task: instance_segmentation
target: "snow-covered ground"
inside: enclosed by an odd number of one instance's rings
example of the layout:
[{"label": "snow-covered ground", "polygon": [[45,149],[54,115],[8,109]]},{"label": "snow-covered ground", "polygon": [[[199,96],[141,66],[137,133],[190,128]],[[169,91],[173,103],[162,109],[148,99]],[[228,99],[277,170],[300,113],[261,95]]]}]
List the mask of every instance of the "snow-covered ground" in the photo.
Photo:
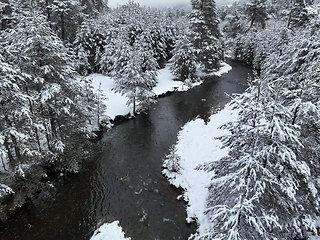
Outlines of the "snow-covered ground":
[{"label": "snow-covered ground", "polygon": [[115,221],[111,223],[106,223],[96,230],[90,240],[129,240],[132,238],[125,238],[125,235],[122,229],[119,225],[119,221]]},{"label": "snow-covered ground", "polygon": [[[205,191],[205,183],[208,182],[208,176],[199,172],[193,171],[194,166],[202,162],[189,162],[186,160],[183,166],[184,170],[179,177],[177,174],[175,184],[181,186],[186,189],[185,198],[189,198],[190,207],[187,209],[189,218],[196,218],[205,220],[205,216],[203,216],[204,202],[206,192]],[[112,79],[101,74],[93,74],[87,77],[92,79],[93,86],[97,92],[101,82],[101,90],[107,99],[103,101],[107,105],[107,110],[106,114],[112,119],[118,115],[124,115],[132,111],[131,106],[126,106],[127,99],[119,94],[112,91],[114,85]],[[160,70],[158,76],[158,84],[153,90],[158,96],[169,91],[185,91],[200,84],[200,82],[193,83],[192,85],[187,84],[180,81],[173,81],[174,77],[167,68]],[[106,223],[96,230],[91,239],[92,240],[96,240],[109,239],[116,240],[131,239],[129,238],[124,238],[124,235],[118,221],[111,223]],[[199,156],[198,152],[197,143],[201,146],[201,135],[199,135],[200,141],[189,141],[188,139],[191,135],[184,137],[180,133],[180,141],[189,142],[193,142],[195,145],[186,146],[178,145],[180,149],[178,154],[182,153],[183,149],[191,153],[198,153],[195,155]],[[227,64],[223,64],[222,68],[215,75],[219,76],[231,70],[231,66]],[[208,148],[211,152],[218,149],[220,147],[214,145],[207,143]],[[192,124],[204,125],[202,119],[189,124]],[[187,179],[200,179],[195,183],[187,182]],[[199,207],[199,201],[200,197],[198,193],[202,194],[201,199],[203,200]],[[191,156],[190,153],[190,158],[193,161],[198,159]],[[206,155],[203,151],[204,156],[209,156],[210,152]],[[207,162],[211,160],[211,158],[207,158]],[[211,122],[215,122],[218,120],[214,120]],[[197,131],[195,127],[193,131]],[[187,174],[191,174],[189,178]],[[184,128],[187,129],[188,125]],[[181,154],[182,157],[186,156]]]},{"label": "snow-covered ground", "polygon": [[[208,186],[212,177],[212,172],[208,172],[201,170],[195,170],[198,166],[208,162],[217,161],[228,154],[229,150],[228,148],[221,149],[222,144],[220,140],[215,138],[228,134],[228,130],[219,129],[220,126],[237,118],[238,112],[233,110],[231,106],[227,104],[224,109],[215,114],[210,117],[210,121],[206,124],[202,119],[197,119],[186,124],[180,132],[178,136],[178,140],[175,146],[176,152],[175,152],[180,158],[179,163],[178,161],[179,168],[178,172],[172,172],[167,169],[163,169],[163,174],[169,179],[170,183],[177,187],[182,187],[184,190],[183,198],[188,202],[187,213],[187,220],[188,222],[196,220],[198,226],[198,230],[200,234],[204,233],[211,228],[211,224],[207,215],[204,214],[206,207],[206,199],[208,195]],[[167,162],[163,164],[166,166]]]}]

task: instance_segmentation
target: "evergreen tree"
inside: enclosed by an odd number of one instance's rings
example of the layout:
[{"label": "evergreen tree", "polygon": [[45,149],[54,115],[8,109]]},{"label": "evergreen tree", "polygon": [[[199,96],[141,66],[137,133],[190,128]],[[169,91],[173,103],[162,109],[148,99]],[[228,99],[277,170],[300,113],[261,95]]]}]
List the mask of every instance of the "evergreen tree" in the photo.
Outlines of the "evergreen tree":
[{"label": "evergreen tree", "polygon": [[139,38],[134,45],[130,46],[129,42],[124,41],[116,52],[114,57],[113,76],[115,83],[114,91],[125,95],[128,99],[127,105],[133,104],[133,114],[135,115],[137,111],[142,111],[146,109],[146,107],[155,102],[155,95],[152,90],[156,83],[157,68],[158,66],[153,52],[148,49],[148,45],[142,36],[140,40]]},{"label": "evergreen tree", "polygon": [[317,234],[316,220],[319,215],[319,199],[318,194],[320,187],[317,179],[320,171],[318,154],[319,144],[319,82],[318,66],[319,62],[319,35],[300,34],[287,43],[283,43],[280,49],[275,51],[266,59],[261,77],[250,83],[249,89],[242,95],[234,99],[233,103],[240,111],[238,120],[224,126],[230,130],[230,135],[222,138],[225,146],[231,149],[229,155],[220,161],[213,163],[206,168],[215,171],[216,175],[211,182],[208,212],[214,227],[212,231],[202,236],[196,236],[197,240],[206,237],[216,239],[302,239],[313,233]]},{"label": "evergreen tree", "polygon": [[107,5],[107,1],[101,0],[39,0],[38,2],[34,3],[34,7],[42,11],[43,15],[47,16],[47,21],[50,22],[50,26],[58,35],[63,41],[72,42],[74,41],[76,33],[81,24],[85,19],[92,18],[98,16],[98,13],[103,11]]},{"label": "evergreen tree", "polygon": [[[38,144],[35,148],[41,152],[41,159],[65,167],[74,168],[78,149],[77,144],[79,148],[89,134],[88,123],[91,113],[91,106],[83,104],[87,95],[84,90],[86,83],[77,78],[72,65],[73,60],[61,41],[52,31],[42,15],[33,10],[21,16],[20,20],[13,31],[8,35],[6,44],[8,45],[6,57],[8,62],[17,67],[17,71],[23,76],[26,76],[22,86],[23,92],[28,95],[27,103],[32,122],[35,127],[33,131]],[[24,151],[20,149],[15,156],[21,155]],[[16,143],[20,146],[21,142]]]},{"label": "evergreen tree", "polygon": [[[77,58],[78,65],[77,69],[83,76],[89,73],[98,72],[104,69],[98,66],[101,64],[100,59],[103,54],[105,46],[107,45],[108,37],[104,32],[104,28],[102,26],[101,19],[94,20],[87,20],[82,23],[76,35],[75,41],[73,43],[73,49]],[[110,28],[109,33],[113,32]]]},{"label": "evergreen tree", "polygon": [[300,27],[307,24],[309,21],[309,17],[308,12],[306,8],[306,5],[304,0],[294,0],[293,2],[293,6],[290,12],[287,27],[289,28],[293,28]]},{"label": "evergreen tree", "polygon": [[[302,224],[310,219],[314,219],[317,213],[318,200],[314,198],[313,188],[305,189],[305,184],[309,182],[311,173],[310,168],[305,160],[296,155],[303,147],[300,139],[300,129],[298,125],[292,123],[291,109],[284,106],[282,100],[282,81],[276,81],[270,82],[266,79],[256,78],[250,85],[249,89],[241,96],[234,100],[233,105],[240,109],[239,116],[236,122],[229,123],[224,127],[230,130],[230,136],[223,137],[224,146],[231,149],[228,155],[219,161],[212,163],[209,169],[214,170],[216,174],[211,184],[208,210],[213,228],[208,235],[215,239],[289,239],[295,237],[298,232],[296,227],[298,222]],[[301,199],[300,191],[308,192],[313,197]]]},{"label": "evergreen tree", "polygon": [[[221,13],[219,14],[221,20],[221,27],[225,37],[226,45],[228,41],[228,40],[232,39],[236,37],[240,34],[244,34],[248,28],[244,25],[246,24],[244,20],[245,18],[245,11],[242,3],[240,6],[240,4],[236,2],[231,6],[226,6],[221,8]],[[220,16],[221,15],[223,15],[222,14],[226,16]]]},{"label": "evergreen tree", "polygon": [[196,55],[191,42],[190,41],[187,35],[182,35],[177,41],[173,50],[172,53],[173,56],[170,61],[171,65],[170,64],[170,69],[172,73],[182,80],[186,80],[187,78],[191,78],[191,80],[194,76],[196,71],[197,61]]},{"label": "evergreen tree", "polygon": [[[311,175],[309,181],[305,185],[304,189],[299,193],[301,199],[316,199],[313,201],[319,201],[317,194],[320,189],[317,179],[320,171],[318,151],[319,147],[319,134],[320,130],[319,121],[319,82],[320,80],[318,72],[319,56],[319,34],[310,36],[299,33],[288,45],[284,45],[281,53],[275,53],[271,55],[267,65],[268,75],[281,79],[283,86],[283,104],[288,107],[291,114],[291,120],[292,124],[298,124],[301,130],[300,140],[304,147],[301,151],[297,152],[298,158],[306,161],[311,171]],[[295,223],[295,229],[300,231],[299,236],[306,236],[305,230],[309,228],[301,218],[294,218]],[[308,209],[319,206],[315,203],[305,208]]]},{"label": "evergreen tree", "polygon": [[263,30],[265,27],[266,23],[265,23],[268,16],[266,9],[266,1],[268,0],[251,0],[251,1],[248,5],[247,12],[249,15],[251,19],[250,28],[252,28],[255,22],[261,23],[260,24]]},{"label": "evergreen tree", "polygon": [[192,9],[192,13],[190,15],[190,24],[191,32],[190,37],[195,49],[197,52],[197,57],[198,61],[201,65],[202,69],[206,72],[210,72],[214,70],[219,69],[220,65],[220,61],[224,59],[224,50],[223,45],[221,39],[221,33],[219,27],[219,23],[216,12],[216,4],[214,0],[191,0]]},{"label": "evergreen tree", "polygon": [[[33,160],[38,159],[40,154],[39,151],[39,144],[36,148],[32,143],[39,143],[36,134],[37,128],[32,119],[29,106],[31,99],[24,90],[25,82],[30,77],[26,74],[22,74],[15,70],[15,66],[8,63],[1,57],[0,60],[1,65],[0,70],[0,117],[1,121],[0,128],[1,143],[0,154],[3,161],[8,163],[10,170],[14,170],[22,163],[27,164],[30,157]],[[0,53],[4,54],[3,49]]]}]

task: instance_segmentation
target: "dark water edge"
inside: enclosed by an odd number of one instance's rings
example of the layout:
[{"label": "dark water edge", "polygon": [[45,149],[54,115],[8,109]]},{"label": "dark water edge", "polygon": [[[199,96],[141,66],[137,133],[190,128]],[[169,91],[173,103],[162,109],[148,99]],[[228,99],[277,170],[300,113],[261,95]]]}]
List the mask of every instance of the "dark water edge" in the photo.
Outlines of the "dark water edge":
[{"label": "dark water edge", "polygon": [[84,163],[84,170],[76,174],[69,173],[67,176],[61,177],[54,188],[42,192],[29,203],[10,218],[7,223],[0,225],[0,239],[36,239],[89,239],[96,228],[103,223],[119,220],[124,231],[133,239],[187,239],[196,229],[195,224],[186,224],[185,202],[176,200],[180,192],[169,184],[161,175],[162,161],[169,152],[169,148],[176,142],[178,132],[185,123],[198,116],[205,117],[213,108],[224,104],[227,100],[225,93],[239,93],[245,91],[248,74],[251,70],[250,66],[234,61],[229,61],[233,68],[230,72],[211,82],[206,82],[201,86],[182,93],[175,93],[160,99],[153,109],[112,129],[99,141],[95,143],[92,147],[90,160]]}]

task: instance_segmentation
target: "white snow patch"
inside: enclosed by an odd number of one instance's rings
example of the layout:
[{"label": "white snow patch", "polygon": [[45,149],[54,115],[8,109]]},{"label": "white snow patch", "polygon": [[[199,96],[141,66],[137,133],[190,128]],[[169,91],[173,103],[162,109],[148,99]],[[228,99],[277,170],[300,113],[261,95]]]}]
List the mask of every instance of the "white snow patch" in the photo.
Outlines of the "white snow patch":
[{"label": "white snow patch", "polygon": [[106,223],[96,230],[95,231],[93,235],[90,239],[91,240],[129,240],[132,238],[125,238],[125,235],[121,228],[119,224],[119,221],[115,221],[111,223]]},{"label": "white snow patch", "polygon": [[178,172],[171,172],[166,169],[163,170],[163,174],[169,179],[170,183],[177,187],[182,187],[184,190],[183,198],[188,201],[187,212],[187,221],[190,222],[196,220],[198,226],[198,230],[200,234],[207,232],[207,230],[211,228],[211,224],[208,216],[204,213],[206,209],[206,201],[208,194],[208,186],[213,176],[213,172],[208,172],[201,170],[196,170],[197,167],[202,164],[214,161],[218,161],[223,157],[227,155],[229,151],[227,148],[221,149],[222,144],[220,140],[215,138],[228,134],[228,130],[219,129],[220,126],[236,119],[238,115],[238,111],[232,110],[231,106],[227,104],[224,109],[210,117],[210,120],[206,126],[202,119],[197,119],[186,124],[180,132],[178,136],[178,140],[176,146],[176,154],[181,158],[179,161],[180,168]]},{"label": "white snow patch", "polygon": [[232,68],[231,66],[224,62],[223,62],[219,70],[219,71],[216,72],[215,75],[221,77],[222,74],[229,72]]},{"label": "white snow patch", "polygon": [[[221,65],[220,69],[218,71],[214,72],[213,72],[209,75],[213,75],[216,76],[221,77],[222,74],[229,72],[232,68],[230,65],[224,62],[222,62]],[[196,75],[199,76],[208,76],[208,74],[202,71],[200,65],[197,68]]]},{"label": "white snow patch", "polygon": [[106,113],[109,117],[113,119],[118,115],[125,115],[131,111],[131,107],[126,105],[126,104],[128,100],[125,96],[120,96],[122,95],[111,90],[114,86],[114,82],[111,78],[101,74],[92,74],[88,77],[92,79],[92,83],[95,90],[97,92],[101,82],[101,89],[103,93],[106,98],[103,102],[107,107],[107,113]]}]

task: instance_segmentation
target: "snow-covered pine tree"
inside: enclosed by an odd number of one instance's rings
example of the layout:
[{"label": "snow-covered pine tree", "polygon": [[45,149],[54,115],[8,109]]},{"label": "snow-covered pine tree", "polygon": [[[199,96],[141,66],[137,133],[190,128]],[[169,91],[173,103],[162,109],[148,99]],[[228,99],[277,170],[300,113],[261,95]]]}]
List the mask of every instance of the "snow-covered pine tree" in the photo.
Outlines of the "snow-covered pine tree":
[{"label": "snow-covered pine tree", "polygon": [[41,11],[43,15],[45,15],[53,31],[64,41],[73,42],[75,38],[76,33],[82,22],[86,19],[94,18],[107,7],[107,1],[103,0],[44,0],[33,1],[34,7]]},{"label": "snow-covered pine tree", "polygon": [[293,0],[292,8],[289,15],[287,27],[290,28],[295,28],[300,27],[306,25],[309,21],[309,16],[308,11],[306,8],[305,0]]},{"label": "snow-covered pine tree", "polygon": [[114,60],[114,57],[118,48],[118,43],[122,33],[121,32],[121,28],[110,26],[105,36],[105,44],[103,50],[104,51],[98,52],[102,54],[101,55],[97,55],[96,60],[98,67],[99,65],[99,70],[104,74],[108,75],[113,71],[113,67],[115,63],[116,59],[116,57]]},{"label": "snow-covered pine tree", "polygon": [[304,219],[313,219],[315,212],[309,206],[318,202],[311,199],[300,199],[298,193],[310,179],[310,169],[304,159],[299,159],[297,153],[304,147],[299,139],[300,135],[300,127],[292,122],[290,109],[283,106],[281,91],[283,82],[277,80],[269,82],[267,78],[260,78],[256,77],[246,92],[233,100],[233,105],[240,109],[239,116],[236,122],[232,122],[224,126],[231,134],[222,138],[225,147],[229,147],[230,151],[227,157],[211,164],[208,168],[216,172],[211,182],[207,213],[209,214],[212,224],[212,230],[204,236],[195,236],[195,239],[226,239],[230,240],[263,239],[289,239],[295,237],[296,229],[292,227],[292,219],[297,219],[304,215]]},{"label": "snow-covered pine tree", "polygon": [[[0,117],[1,121],[0,126],[0,155],[2,162],[8,170],[14,170],[21,164],[27,164],[30,160],[35,161],[39,158],[41,149],[40,140],[37,125],[33,122],[30,110],[30,105],[31,99],[25,91],[25,81],[27,81],[29,77],[27,74],[23,74],[16,70],[16,67],[6,62],[4,58],[0,56]],[[1,53],[1,55],[4,55],[3,47]],[[4,43],[1,41],[2,48]]]},{"label": "snow-covered pine tree", "polygon": [[[89,73],[98,72],[103,69],[99,69],[99,65],[101,60],[101,56],[103,55],[104,49],[107,44],[107,37],[104,30],[107,26],[103,27],[104,22],[100,17],[99,19],[91,20],[90,19],[83,22],[80,27],[76,34],[75,40],[73,43],[73,49],[76,55],[78,62],[78,68],[77,66],[78,71],[84,75]],[[109,29],[109,33],[113,30]]]},{"label": "snow-covered pine tree", "polygon": [[175,46],[172,52],[173,57],[170,60],[170,64],[171,62],[170,68],[171,72],[175,75],[180,79],[184,81],[188,78],[193,78],[195,74],[197,65],[197,60],[195,51],[191,42],[189,38],[186,34],[182,34],[178,39],[175,44]]},{"label": "snow-covered pine tree", "polygon": [[[319,40],[319,34],[314,35],[304,34],[301,33],[294,37],[290,43],[283,46],[282,53],[273,53],[267,61],[267,74],[281,80],[283,84],[283,104],[288,108],[291,113],[291,118],[292,124],[299,125],[301,134],[299,138],[304,146],[297,154],[298,158],[306,161],[311,170],[311,175],[309,180],[305,185],[304,190],[300,191],[299,195],[301,199],[314,199],[314,204],[310,204],[307,208],[319,207],[316,203],[319,199],[317,194],[320,190],[320,186],[317,180],[320,172],[319,159],[319,136],[320,128],[319,123],[320,81],[318,67],[320,61],[319,54],[320,43]],[[301,229],[305,230],[312,227],[306,225],[306,221],[300,218],[293,219],[297,230]],[[300,235],[305,235],[305,232],[301,232]]]},{"label": "snow-covered pine tree", "polygon": [[138,59],[134,61],[139,61],[140,66],[140,70],[142,74],[143,81],[139,87],[140,88],[136,99],[138,103],[138,111],[143,111],[147,109],[156,102],[156,96],[152,89],[156,86],[157,82],[158,69],[159,67],[158,62],[159,56],[156,48],[154,48],[154,41],[150,37],[149,32],[145,31],[137,39],[133,46],[135,54]]},{"label": "snow-covered pine tree", "polygon": [[24,83],[23,90],[30,98],[28,111],[29,110],[33,124],[37,126],[41,148],[41,159],[50,162],[63,168],[68,167],[74,169],[79,147],[90,133],[87,128],[92,106],[83,104],[87,99],[87,94],[84,90],[84,83],[77,76],[72,66],[73,60],[59,38],[51,30],[43,15],[31,8],[30,11],[25,11],[14,29],[7,37],[7,61],[16,67],[20,74],[28,76]]},{"label": "snow-covered pine tree", "polygon": [[255,23],[259,23],[262,29],[264,29],[266,24],[266,20],[268,16],[266,8],[266,4],[267,0],[251,0],[247,7],[247,13],[250,17],[250,28],[252,28],[254,24]]},{"label": "snow-covered pine tree", "polygon": [[85,17],[84,12],[83,14],[84,7],[81,5],[80,0],[67,0],[69,1],[63,0],[46,0],[45,3],[44,14],[48,13],[47,20],[51,22],[51,26],[58,36],[64,41],[72,42],[74,40],[77,29]]},{"label": "snow-covered pine tree", "polygon": [[113,72],[113,76],[115,83],[114,91],[120,93],[128,98],[128,105],[133,104],[133,114],[135,115],[138,111],[142,111],[146,109],[146,107],[155,102],[155,95],[152,90],[156,83],[157,68],[158,66],[156,59],[154,57],[154,53],[150,48],[143,35],[141,35],[131,47],[130,40],[123,40],[121,44],[113,57],[114,61]]},{"label": "snow-covered pine tree", "polygon": [[223,32],[224,38],[225,36],[226,46],[228,42],[229,41],[233,39],[237,36],[237,35],[245,33],[247,29],[246,23],[245,19],[246,19],[244,7],[244,4],[239,4],[238,2],[234,2],[231,6],[223,6],[219,8],[219,17],[221,20],[221,28]]},{"label": "snow-covered pine tree", "polygon": [[197,57],[198,61],[201,65],[203,71],[207,72],[211,72],[220,68],[220,61],[224,59],[224,49],[223,44],[221,38],[221,33],[219,27],[219,21],[217,17],[216,10],[216,4],[214,0],[191,0],[192,10],[190,14],[190,38],[192,42],[197,53]]}]

